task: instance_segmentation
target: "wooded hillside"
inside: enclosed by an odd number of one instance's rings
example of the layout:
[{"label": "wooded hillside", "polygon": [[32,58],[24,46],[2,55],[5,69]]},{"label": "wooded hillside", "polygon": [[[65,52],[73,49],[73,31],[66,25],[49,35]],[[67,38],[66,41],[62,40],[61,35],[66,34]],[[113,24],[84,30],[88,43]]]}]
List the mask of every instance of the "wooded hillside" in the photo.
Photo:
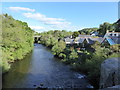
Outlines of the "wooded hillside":
[{"label": "wooded hillside", "polygon": [[0,61],[0,67],[2,67],[3,73],[9,70],[10,66],[10,63],[16,61],[14,60],[19,60],[23,59],[25,55],[31,51],[33,47],[33,30],[29,27],[28,26],[26,22],[21,22],[23,21],[16,20],[11,16],[10,16],[7,14],[2,14],[4,15],[0,15],[0,17],[2,20],[2,42],[0,42],[0,46],[2,50],[2,61]]}]

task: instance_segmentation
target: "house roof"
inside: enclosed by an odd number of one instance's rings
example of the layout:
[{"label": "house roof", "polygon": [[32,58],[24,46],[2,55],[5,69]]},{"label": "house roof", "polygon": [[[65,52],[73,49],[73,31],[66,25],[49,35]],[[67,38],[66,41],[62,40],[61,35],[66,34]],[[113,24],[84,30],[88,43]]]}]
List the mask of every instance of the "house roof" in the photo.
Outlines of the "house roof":
[{"label": "house roof", "polygon": [[99,37],[104,37],[104,35],[96,35]]},{"label": "house roof", "polygon": [[[113,37],[118,37],[116,38],[120,37],[120,32],[108,32],[103,36],[106,37],[111,37],[109,38]],[[115,35],[116,33],[116,36]]]},{"label": "house roof", "polygon": [[120,23],[120,18],[119,20],[115,23]]},{"label": "house roof", "polygon": [[65,38],[71,38],[73,36],[71,35],[67,36],[63,37]]},{"label": "house roof", "polygon": [[100,37],[96,38],[89,38],[94,41],[99,41],[97,42],[102,43],[104,39],[105,38]]},{"label": "house roof", "polygon": [[106,37],[105,40],[107,40],[110,45],[119,44],[120,44],[120,38],[114,37]]},{"label": "house roof", "polygon": [[93,33],[98,34],[98,32],[97,31],[93,31],[89,34],[95,34]]},{"label": "house roof", "polygon": [[106,32],[109,33],[120,33],[120,32]]},{"label": "house roof", "polygon": [[[120,32],[109,32],[105,34],[104,38],[108,39],[107,40],[110,44],[111,45],[116,44],[120,44]],[[115,35],[116,33],[116,37]],[[110,36],[110,34],[111,34],[111,35]]]},{"label": "house roof", "polygon": [[117,44],[110,38],[106,38],[110,45],[112,45]]},{"label": "house roof", "polygon": [[87,37],[91,37],[91,35],[81,35],[81,34],[77,37],[83,37],[83,38]]},{"label": "house roof", "polygon": [[82,42],[86,39],[84,38],[79,38],[77,41],[80,43],[84,43]]},{"label": "house roof", "polygon": [[111,37],[111,38],[116,44],[120,44],[120,38],[118,37]]},{"label": "house roof", "polygon": [[[103,42],[104,38],[100,37],[92,37],[93,36],[87,35],[87,36],[88,37],[82,37],[83,36],[86,36],[86,35],[80,35],[82,36],[81,37],[77,37],[76,37],[75,41],[81,43],[83,43],[84,39],[85,41],[85,38],[88,44],[92,44],[96,42],[94,41],[97,41],[101,43]],[[89,38],[88,36],[90,36]]]},{"label": "house roof", "polygon": [[91,38],[86,38],[87,43],[90,44],[94,44],[96,42],[90,39]]},{"label": "house roof", "polygon": [[65,38],[65,42],[73,42],[74,40],[75,39]]}]

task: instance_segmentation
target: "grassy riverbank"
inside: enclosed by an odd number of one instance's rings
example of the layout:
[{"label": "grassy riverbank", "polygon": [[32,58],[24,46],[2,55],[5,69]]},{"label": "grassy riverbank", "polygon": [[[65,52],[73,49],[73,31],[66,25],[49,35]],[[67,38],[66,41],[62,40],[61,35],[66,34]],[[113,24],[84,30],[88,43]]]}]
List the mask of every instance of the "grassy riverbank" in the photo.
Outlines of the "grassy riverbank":
[{"label": "grassy riverbank", "polygon": [[32,50],[33,46],[33,30],[31,30],[30,26],[29,28],[26,22],[18,21],[20,20],[15,20],[13,17],[6,14],[2,14],[4,15],[0,15],[0,17],[2,20],[1,19],[2,23],[2,42],[0,42],[0,46],[2,50],[2,58],[1,56],[2,61],[0,63],[0,67],[2,67],[2,69],[3,73],[7,72],[10,68],[10,63],[13,63],[14,61],[23,59],[27,53],[28,53]]}]

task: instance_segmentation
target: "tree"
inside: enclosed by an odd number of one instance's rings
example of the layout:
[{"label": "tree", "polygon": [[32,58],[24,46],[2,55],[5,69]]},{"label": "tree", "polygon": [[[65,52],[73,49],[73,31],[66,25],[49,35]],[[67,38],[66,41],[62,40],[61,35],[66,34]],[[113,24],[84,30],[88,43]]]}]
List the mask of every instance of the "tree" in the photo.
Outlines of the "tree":
[{"label": "tree", "polygon": [[112,24],[111,24],[107,22],[104,23],[100,25],[98,30],[99,34],[104,35],[105,35],[107,30],[111,31],[112,27]]},{"label": "tree", "polygon": [[23,21],[16,20],[11,16],[10,16],[7,14],[2,14],[4,15],[0,15],[0,18],[2,18],[2,37],[3,39],[1,43],[0,41],[0,46],[2,50],[2,57],[3,65],[2,63],[3,71],[4,72],[8,71],[9,67],[10,69],[10,64],[8,63],[13,62],[16,60],[19,60],[24,58],[24,56],[32,50],[33,46],[33,30],[29,27],[28,26],[26,22],[21,22]]},{"label": "tree", "polygon": [[81,30],[77,31],[81,34],[85,34],[90,35],[92,33],[90,32],[97,31],[99,29],[97,28],[93,27],[95,28],[85,28]]},{"label": "tree", "polygon": [[52,51],[54,55],[59,55],[62,51],[63,53],[63,49],[64,50],[66,46],[65,42],[61,40],[62,41],[60,41],[55,45],[52,47]]},{"label": "tree", "polygon": [[78,37],[79,33],[80,32],[75,31],[77,32],[74,32],[72,36],[74,37],[72,38],[74,38]]},{"label": "tree", "polygon": [[69,56],[69,59],[74,60],[78,58],[78,53],[74,50],[73,49]]}]

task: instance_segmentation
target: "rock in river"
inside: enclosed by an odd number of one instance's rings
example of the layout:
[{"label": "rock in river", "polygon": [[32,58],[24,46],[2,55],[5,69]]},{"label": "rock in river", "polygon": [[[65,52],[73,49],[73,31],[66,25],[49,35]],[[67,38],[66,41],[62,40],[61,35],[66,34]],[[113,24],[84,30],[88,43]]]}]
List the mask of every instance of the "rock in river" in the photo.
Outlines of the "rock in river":
[{"label": "rock in river", "polygon": [[110,59],[106,59],[106,60],[102,62],[101,66],[101,70],[100,83],[100,89],[101,89],[114,86],[117,85],[119,85],[120,83],[120,58],[108,58]]}]

